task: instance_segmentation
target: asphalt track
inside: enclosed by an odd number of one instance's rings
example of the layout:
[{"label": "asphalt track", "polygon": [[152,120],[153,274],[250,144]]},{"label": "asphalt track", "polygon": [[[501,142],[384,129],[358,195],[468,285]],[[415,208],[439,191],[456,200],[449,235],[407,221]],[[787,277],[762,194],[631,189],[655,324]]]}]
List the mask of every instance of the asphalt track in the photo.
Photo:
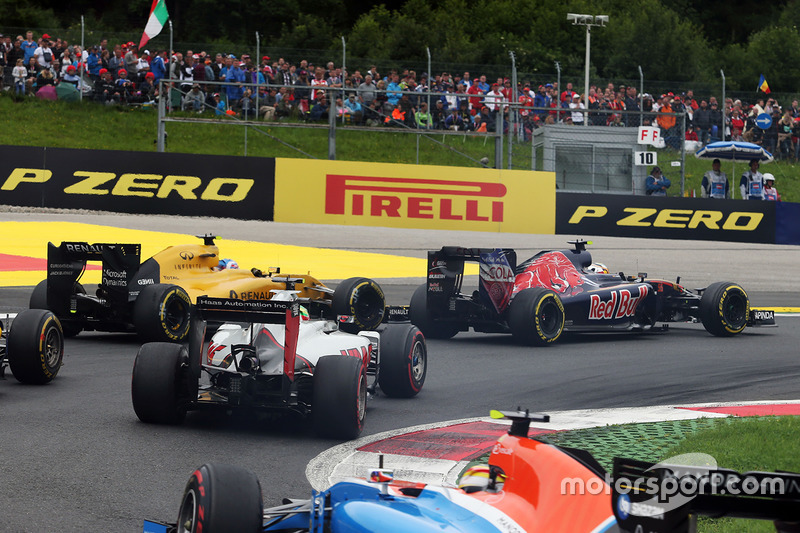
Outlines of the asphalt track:
[{"label": "asphalt track", "polygon": [[[131,335],[91,333],[67,340],[65,364],[55,382],[43,387],[24,387],[11,378],[0,383],[0,531],[137,531],[144,517],[174,520],[184,484],[194,468],[207,461],[225,461],[254,469],[261,479],[266,503],[275,505],[283,496],[306,497],[310,488],[303,475],[307,461],[337,442],[318,438],[298,419],[256,420],[246,416],[216,416],[211,413],[192,413],[182,427],[164,427],[141,424],[130,404],[130,374],[138,343]],[[800,371],[796,361],[800,335],[795,318],[778,318],[778,328],[749,329],[734,340],[710,337],[700,325],[673,326],[668,332],[636,336],[615,334],[569,337],[549,348],[537,349],[515,346],[506,335],[461,334],[449,341],[429,341],[430,364],[425,388],[417,398],[402,401],[379,397],[370,402],[364,435],[420,424],[485,415],[490,408],[528,407],[539,411],[733,401],[790,400],[798,398]],[[352,228],[115,215],[0,213],[0,220],[92,223],[192,235],[210,231],[235,239],[395,255],[422,261],[423,273],[380,279],[391,303],[406,303],[413,289],[423,280],[425,251],[446,244],[515,246],[523,257],[542,248],[561,247],[565,237]],[[689,288],[725,278],[743,283],[756,305],[799,306],[800,282],[796,275],[800,250],[788,247],[600,238],[593,248],[595,258],[615,270],[644,271],[670,279],[680,275]],[[0,288],[0,311],[24,309],[31,288]],[[303,257],[311,264],[320,252],[311,250]],[[366,263],[358,274],[369,275],[371,265]]]}]

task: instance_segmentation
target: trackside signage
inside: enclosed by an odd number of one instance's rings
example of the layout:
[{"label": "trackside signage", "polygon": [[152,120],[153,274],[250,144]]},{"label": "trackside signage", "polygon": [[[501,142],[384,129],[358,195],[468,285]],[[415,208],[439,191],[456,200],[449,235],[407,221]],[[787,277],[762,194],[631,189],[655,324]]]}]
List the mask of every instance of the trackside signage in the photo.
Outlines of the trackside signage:
[{"label": "trackside signage", "polygon": [[554,173],[453,167],[282,159],[276,159],[275,221],[408,228],[534,233],[553,233],[555,209],[555,179]]},{"label": "trackside signage", "polygon": [[556,233],[651,238],[730,241],[760,243],[775,243],[775,229],[776,225],[775,202],[734,200],[720,200],[693,198],[659,198],[640,196],[567,193],[558,193],[556,200]]},{"label": "trackside signage", "polygon": [[94,209],[117,212],[148,214],[170,214],[272,220],[274,183],[274,159],[163,153],[64,149],[32,147],[0,146],[0,204],[26,206],[78,209]]}]

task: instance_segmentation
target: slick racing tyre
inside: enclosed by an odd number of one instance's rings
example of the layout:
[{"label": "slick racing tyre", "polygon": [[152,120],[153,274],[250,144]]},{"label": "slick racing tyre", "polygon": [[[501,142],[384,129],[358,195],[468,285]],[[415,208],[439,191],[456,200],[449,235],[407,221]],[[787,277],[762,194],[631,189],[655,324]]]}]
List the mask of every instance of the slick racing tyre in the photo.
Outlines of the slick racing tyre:
[{"label": "slick racing tyre", "polygon": [[183,342],[188,335],[191,325],[191,301],[186,291],[177,285],[163,284],[147,285],[139,294],[135,302],[133,312],[133,321],[137,334],[146,342]]},{"label": "slick racing tyre", "polygon": [[541,288],[530,288],[517,293],[511,303],[508,318],[508,324],[514,337],[524,344],[539,346],[545,346],[553,343],[560,337],[563,331],[565,316],[564,307],[558,295],[552,290]]},{"label": "slick racing tyre", "polygon": [[417,288],[413,294],[410,302],[409,315],[410,321],[421,330],[426,337],[433,339],[449,339],[456,335],[460,330],[456,325],[447,322],[437,321],[431,314],[427,306],[427,285],[423,284]]},{"label": "slick racing tyre", "polygon": [[385,309],[385,298],[381,287],[373,280],[366,278],[348,278],[336,287],[332,300],[332,311],[336,317],[344,315],[353,317],[353,323],[345,323],[339,325],[341,330],[351,333],[356,333],[363,330],[375,330],[382,322]]},{"label": "slick racing tyre", "polygon": [[255,474],[243,468],[224,464],[204,464],[193,473],[186,485],[179,513],[177,528],[177,533],[218,533],[229,532],[256,533],[262,531],[263,504],[260,484]]},{"label": "slick racing tyre", "polygon": [[741,333],[746,326],[749,318],[749,297],[743,288],[736,284],[728,282],[719,282],[709,285],[703,293],[700,304],[700,318],[706,330],[714,336],[732,336]]},{"label": "slick racing tyre", "polygon": [[366,412],[366,377],[361,358],[341,355],[330,355],[319,359],[313,375],[312,416],[314,428],[318,435],[335,439],[348,440],[357,438],[362,431]]},{"label": "slick racing tyre", "polygon": [[64,336],[60,322],[54,314],[47,310],[31,309],[19,313],[13,321],[7,340],[7,357],[10,370],[14,376],[19,382],[29,384],[44,384],[54,380],[62,365],[64,346]]},{"label": "slick racing tyre", "polygon": [[427,353],[425,339],[421,331],[417,327],[409,325],[390,325],[382,332],[380,338],[380,354],[379,385],[385,394],[392,397],[410,398],[419,393],[424,383],[427,369]]},{"label": "slick racing tyre", "polygon": [[[47,302],[47,280],[43,280],[37,284],[32,293],[29,302],[29,309],[49,309]],[[82,327],[76,323],[62,323],[63,332],[65,337],[73,337],[77,335],[82,331]],[[79,294],[87,294],[85,289],[80,283],[76,282],[73,286],[72,295]]]},{"label": "slick racing tyre", "polygon": [[134,364],[131,389],[132,402],[135,413],[142,422],[161,424],[180,424],[186,415],[186,404],[190,399],[190,391],[198,389],[196,383],[191,383],[195,378],[191,377],[188,368],[189,358],[186,348],[181,345],[170,343],[146,343],[139,349]]}]

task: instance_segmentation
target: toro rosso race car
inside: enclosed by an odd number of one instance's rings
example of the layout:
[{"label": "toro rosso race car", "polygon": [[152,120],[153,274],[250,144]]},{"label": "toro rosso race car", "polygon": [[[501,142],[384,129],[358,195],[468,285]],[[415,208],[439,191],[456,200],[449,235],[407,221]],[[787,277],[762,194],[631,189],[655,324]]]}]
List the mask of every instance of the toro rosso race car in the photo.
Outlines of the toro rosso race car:
[{"label": "toro rosso race car", "polygon": [[[739,335],[747,325],[774,325],[773,311],[750,309],[748,295],[740,285],[727,282],[714,283],[693,293],[676,282],[647,278],[647,274],[639,274],[635,277],[609,273],[605,266],[593,262],[584,240],[571,241],[573,249],[541,252],[519,264],[513,249],[446,247],[428,253],[427,283],[417,288],[410,302],[409,319],[431,338],[449,338],[472,327],[477,332],[512,333],[520,342],[533,345],[548,345],[558,340],[563,331],[648,330],[660,322],[701,321],[706,330],[716,336]],[[462,292],[464,261],[479,262],[479,289],[469,294]]]},{"label": "toro rosso race car", "polygon": [[62,365],[64,352],[64,336],[60,322],[51,312],[43,310],[27,310],[17,314],[0,314],[0,378],[4,378],[6,369],[10,369],[13,375],[19,382],[27,384],[44,384],[54,380]]},{"label": "toro rosso race car", "polygon": [[[192,305],[200,295],[251,300],[269,300],[274,290],[285,289],[285,279],[294,279],[293,290],[312,316],[348,315],[354,319],[343,328],[354,331],[376,329],[384,317],[385,298],[379,285],[368,278],[351,278],[342,282],[335,291],[309,275],[280,275],[280,270],[264,272],[258,269],[224,268],[229,260],[221,260],[213,235],[203,235],[203,244],[171,246],[140,264],[141,244],[63,242],[58,246],[48,243],[48,277],[36,286],[30,299],[30,308],[51,310],[60,318],[67,336],[75,335],[84,330],[136,332],[146,341],[180,342],[186,339],[190,326]],[[102,262],[102,278],[95,295],[88,294],[79,281],[89,260]]]},{"label": "toro rosso race car", "polygon": [[[339,323],[350,323],[353,317],[339,317],[339,321],[308,318],[295,291],[280,291],[270,300],[244,300],[204,297],[198,297],[194,323],[188,346],[168,343],[149,343],[142,346],[137,355],[132,375],[132,398],[134,410],[141,421],[156,423],[180,423],[188,410],[215,408],[226,410],[243,408],[265,412],[292,412],[311,418],[316,432],[322,436],[351,440],[360,434],[365,420],[367,397],[379,389],[391,397],[413,397],[423,388],[427,367],[427,352],[423,334],[411,324],[388,324],[382,332],[362,331],[357,334],[340,331]],[[223,322],[209,342],[204,344],[206,320]]]},{"label": "toro rosso race car", "polygon": [[[230,465],[208,464],[199,467],[191,476],[185,488],[176,524],[145,520],[143,533],[292,532],[468,533],[569,532],[693,532],[696,515],[744,517],[775,520],[779,531],[793,531],[800,519],[800,474],[745,473],[769,477],[793,488],[780,495],[763,490],[743,496],[714,496],[709,485],[703,485],[692,498],[663,500],[637,489],[671,476],[683,480],[683,468],[616,458],[612,478],[587,451],[550,445],[527,437],[530,421],[548,421],[550,417],[522,412],[495,413],[513,420],[508,433],[499,438],[491,452],[488,464],[466,470],[457,488],[394,480],[391,471],[379,468],[369,471],[366,479],[347,479],[305,500],[288,499],[280,506],[264,509],[259,481],[251,471]],[[739,473],[720,469],[706,469],[699,473],[731,481]]]}]

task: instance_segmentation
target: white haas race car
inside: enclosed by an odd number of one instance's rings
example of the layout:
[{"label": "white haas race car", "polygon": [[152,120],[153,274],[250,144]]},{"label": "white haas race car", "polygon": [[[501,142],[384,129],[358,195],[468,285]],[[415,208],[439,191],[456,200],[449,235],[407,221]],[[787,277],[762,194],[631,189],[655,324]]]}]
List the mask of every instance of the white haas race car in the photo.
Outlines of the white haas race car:
[{"label": "white haas race car", "polygon": [[[265,412],[291,411],[310,418],[319,436],[352,440],[361,433],[365,418],[367,396],[376,394],[378,388],[390,397],[413,397],[423,388],[427,367],[427,351],[424,337],[418,328],[409,324],[389,324],[381,331],[363,331],[353,334],[338,330],[339,323],[348,323],[352,317],[340,316],[335,320],[309,319],[293,290],[281,290],[271,300],[246,300],[198,297],[188,346],[166,343],[149,343],[142,346],[137,354],[132,377],[132,399],[135,412],[142,422],[174,424],[182,422],[187,411],[216,407],[226,410],[239,408]],[[223,322],[208,344],[204,343],[206,321]]]}]

